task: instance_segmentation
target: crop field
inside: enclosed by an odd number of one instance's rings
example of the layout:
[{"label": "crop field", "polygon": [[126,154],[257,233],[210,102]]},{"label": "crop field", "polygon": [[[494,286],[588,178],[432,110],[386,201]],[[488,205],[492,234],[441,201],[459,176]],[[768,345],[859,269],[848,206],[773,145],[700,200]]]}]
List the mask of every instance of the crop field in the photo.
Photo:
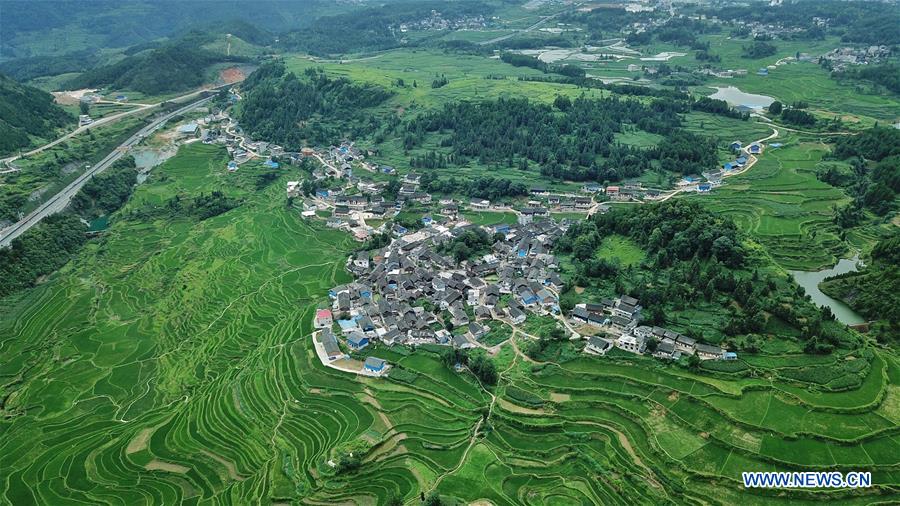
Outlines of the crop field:
[{"label": "crop field", "polygon": [[823,144],[802,141],[795,137],[787,137],[782,148],[768,150],[751,169],[744,173],[727,179],[726,184],[700,199],[714,210],[730,217],[744,230],[750,233],[764,245],[776,262],[788,269],[812,270],[834,264],[845,248],[838,236],[838,230],[832,222],[832,207],[845,204],[849,199],[842,191],[816,179],[815,168],[829,148]]},{"label": "crop field", "polygon": [[644,258],[644,252],[639,247],[626,237],[617,235],[612,235],[604,238],[596,253],[598,257],[618,263],[624,267],[627,267],[639,264]]},{"label": "crop field", "polygon": [[[224,150],[194,143],[159,167],[112,222],[111,229],[68,266],[35,289],[0,302],[0,352],[4,419],[0,423],[0,497],[11,504],[282,503],[290,502],[380,504],[395,496],[411,503],[422,493],[497,504],[654,504],[693,502],[744,504],[838,500],[847,504],[900,500],[900,444],[898,440],[900,365],[892,354],[865,349],[821,358],[790,354],[749,356],[726,369],[697,372],[633,356],[586,357],[559,363],[534,361],[521,353],[521,334],[502,346],[494,358],[502,375],[498,387],[485,388],[466,372],[458,373],[440,363],[436,348],[366,350],[395,365],[387,378],[366,378],[322,367],[310,345],[311,316],[332,285],[349,280],[342,263],[354,246],[347,235],[302,220],[283,200],[283,178],[261,192],[253,186],[259,165],[246,164],[235,174],[226,173]],[[803,491],[774,495],[742,490],[738,482],[741,470],[872,469],[875,487],[864,491]],[[185,200],[217,189],[242,200],[238,207],[207,220],[151,213],[176,195]],[[327,464],[349,445],[366,448],[357,468],[340,471]]]}]

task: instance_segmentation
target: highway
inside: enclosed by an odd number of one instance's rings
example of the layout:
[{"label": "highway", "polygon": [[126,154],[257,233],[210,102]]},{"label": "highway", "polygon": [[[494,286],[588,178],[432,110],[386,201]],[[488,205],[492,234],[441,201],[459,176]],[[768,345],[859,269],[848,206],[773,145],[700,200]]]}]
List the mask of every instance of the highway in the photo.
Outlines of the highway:
[{"label": "highway", "polygon": [[144,138],[153,132],[174,116],[180,115],[209,101],[214,99],[214,95],[191,103],[156,119],[130,137],[118,147],[76,179],[21,220],[0,232],[0,248],[9,246],[14,239],[48,216],[66,208],[71,199],[90,178],[103,171],[124,155],[128,149],[137,144]]}]

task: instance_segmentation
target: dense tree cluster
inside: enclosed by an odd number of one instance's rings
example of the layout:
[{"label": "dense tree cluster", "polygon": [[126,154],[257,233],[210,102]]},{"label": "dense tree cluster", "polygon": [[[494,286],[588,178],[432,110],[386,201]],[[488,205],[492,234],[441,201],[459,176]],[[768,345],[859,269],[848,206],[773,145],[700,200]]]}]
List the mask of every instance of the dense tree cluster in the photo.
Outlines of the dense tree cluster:
[{"label": "dense tree cluster", "polygon": [[[441,146],[452,148],[452,160],[458,162],[470,158],[478,159],[482,164],[500,163],[527,169],[530,161],[539,164],[543,176],[573,180],[616,180],[639,175],[649,168],[653,160],[659,160],[666,170],[687,173],[705,169],[716,165],[715,142],[679,129],[681,119],[677,113],[690,111],[691,103],[672,100],[657,100],[647,104],[634,100],[623,100],[616,98],[591,99],[580,97],[572,101],[566,98],[557,99],[554,106],[522,99],[500,99],[493,101],[448,103],[443,109],[422,114],[408,123],[405,141],[407,149],[417,146],[428,133],[450,133],[441,142]],[[625,131],[625,124],[645,131],[669,136],[657,148],[641,149],[617,143],[614,135]],[[441,155],[431,155],[435,165],[441,166],[447,163]],[[414,159],[413,163],[426,167],[432,164]]]},{"label": "dense tree cluster", "polygon": [[[734,224],[694,202],[674,201],[600,215],[572,226],[556,244],[557,253],[570,254],[575,268],[573,284],[585,287],[601,280],[614,283],[616,292],[637,296],[645,308],[644,323],[652,325],[665,325],[668,310],[681,310],[700,302],[714,302],[728,308],[728,318],[718,329],[726,336],[742,336],[763,331],[771,314],[795,329],[796,336],[810,353],[828,352],[846,340],[847,336],[828,311],[821,311],[803,297],[802,289],[751,268],[746,259],[747,254]],[[625,236],[641,247],[648,256],[639,270],[597,257],[596,249],[612,234]],[[688,331],[689,336],[700,339],[705,337],[697,331]],[[741,349],[749,342],[743,339]]]},{"label": "dense tree cluster", "polygon": [[0,74],[0,155],[31,145],[31,136],[42,137],[49,137],[55,129],[65,126],[74,121],[73,117],[55,104],[52,95],[36,88],[23,85],[4,75]]},{"label": "dense tree cluster", "polygon": [[900,130],[894,128],[877,126],[866,130],[857,135],[842,136],[836,140],[833,155],[840,160],[852,157],[862,157],[870,160],[879,161],[889,156],[900,155]]},{"label": "dense tree cluster", "polygon": [[47,55],[32,56],[0,62],[0,72],[9,76],[21,82],[26,82],[36,77],[57,75],[75,72],[82,72],[92,67],[97,58],[97,51],[91,50],[83,50],[57,56]]},{"label": "dense tree cluster", "polygon": [[197,87],[203,84],[207,67],[215,63],[225,61],[242,61],[237,57],[227,57],[204,49],[200,46],[211,39],[208,34],[196,32],[151,51],[130,56],[116,63],[91,69],[66,83],[69,88],[79,88],[109,86],[113,88],[133,90],[150,95],[181,91]]},{"label": "dense tree cluster", "polygon": [[440,12],[442,19],[451,20],[469,16],[488,15],[495,9],[489,4],[474,1],[442,2],[432,0],[419,2],[397,2],[386,5],[361,9],[351,15],[339,14],[319,18],[313,25],[284,34],[280,38],[280,44],[289,49],[300,50],[319,56],[341,54],[351,52],[374,51],[398,47],[404,43],[400,25],[431,17],[433,11]]},{"label": "dense tree cluster", "polygon": [[900,234],[896,231],[878,242],[871,252],[871,261],[861,271],[848,273],[830,278],[819,286],[825,293],[843,300],[869,320],[877,321],[872,331],[880,341],[890,344],[896,344],[900,338]]},{"label": "dense tree cluster", "polygon": [[[298,149],[305,144],[328,144],[338,141],[346,135],[358,137],[371,132],[379,126],[378,120],[364,110],[382,103],[391,96],[391,92],[377,86],[355,84],[344,78],[331,79],[320,70],[307,68],[302,79],[285,70],[283,62],[278,61],[263,65],[246,80],[243,87],[245,92],[240,111],[240,122],[252,137],[267,139],[291,149]],[[313,117],[328,117],[328,122],[310,121]]]},{"label": "dense tree cluster", "polygon": [[422,178],[422,189],[428,192],[448,194],[461,194],[473,198],[478,198],[492,200],[498,200],[505,197],[515,197],[527,195],[528,189],[524,183],[504,178],[496,178],[489,176],[481,176],[469,179],[451,177],[444,179],[439,179],[431,173],[426,173]]},{"label": "dense tree cluster", "polygon": [[438,253],[451,255],[458,262],[460,262],[481,256],[489,252],[494,240],[489,234],[480,228],[472,227],[453,239],[440,244],[437,249]]},{"label": "dense tree cluster", "polygon": [[807,127],[813,127],[816,123],[816,118],[811,114],[801,109],[793,108],[782,109],[781,115],[781,119],[786,123],[798,126]]},{"label": "dense tree cluster", "polygon": [[835,209],[835,223],[842,228],[847,228],[857,225],[864,220],[863,208],[868,209],[880,216],[885,216],[896,208],[896,197],[900,190],[900,132],[895,129],[875,127],[854,136],[845,136],[836,141],[832,157],[849,161],[851,170],[845,171],[833,164],[826,165],[817,175],[819,179],[834,186],[844,187],[849,195],[853,197],[853,201],[845,207]]},{"label": "dense tree cluster", "polygon": [[542,61],[535,57],[527,55],[508,52],[503,52],[500,57],[501,61],[514,66],[534,68],[545,73],[553,73],[562,75],[573,78],[581,78],[585,77],[585,70],[578,66],[566,64],[550,64]]},{"label": "dense tree cluster", "polygon": [[496,365],[493,360],[486,356],[482,350],[477,350],[470,352],[466,350],[453,348],[447,348],[441,352],[441,361],[449,368],[453,368],[458,364],[469,368],[481,382],[487,385],[495,385],[499,379],[499,375],[497,371]]},{"label": "dense tree cluster", "polygon": [[92,177],[82,188],[71,201],[71,208],[80,215],[88,219],[101,215],[107,215],[121,208],[131,195],[136,183],[137,172],[134,159],[129,156],[119,160],[103,172]]},{"label": "dense tree cluster", "polygon": [[63,213],[48,217],[13,241],[11,247],[0,249],[0,298],[32,285],[41,276],[52,273],[67,263],[73,254],[77,252],[86,241],[85,233],[87,228],[78,216],[72,213]]},{"label": "dense tree cluster", "polygon": [[900,94],[900,67],[896,64],[887,64],[883,65],[866,65],[849,67],[840,72],[835,72],[831,75],[839,80],[854,79],[869,81],[883,87],[891,92]]},{"label": "dense tree cluster", "polygon": [[742,47],[742,52],[741,57],[749,59],[759,59],[774,55],[777,51],[777,47],[774,45],[768,42],[760,40],[755,40],[749,45]]},{"label": "dense tree cluster", "polygon": [[[716,16],[722,20],[726,20],[770,24],[799,29],[795,38],[806,39],[820,39],[828,32],[842,36],[844,41],[868,44],[882,44],[891,45],[900,43],[900,32],[896,28],[900,23],[900,12],[896,9],[886,9],[883,4],[875,2],[848,2],[840,0],[817,0],[813,1],[793,2],[763,7],[750,3],[742,5],[734,4],[725,6],[717,5],[702,11],[708,16]],[[816,18],[828,20],[827,32],[816,24]]]}]

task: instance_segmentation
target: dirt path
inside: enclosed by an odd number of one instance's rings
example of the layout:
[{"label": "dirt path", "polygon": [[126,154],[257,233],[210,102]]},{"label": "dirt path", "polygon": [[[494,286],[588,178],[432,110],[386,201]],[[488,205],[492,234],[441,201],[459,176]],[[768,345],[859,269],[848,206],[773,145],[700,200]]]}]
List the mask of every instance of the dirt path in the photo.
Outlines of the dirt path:
[{"label": "dirt path", "polygon": [[[436,490],[439,485],[444,478],[460,470],[466,462],[469,454],[478,441],[479,430],[485,421],[490,419],[495,405],[497,402],[497,398],[495,394],[485,387],[479,379],[479,383],[485,391],[491,398],[487,414],[480,419],[475,426],[469,443],[458,463],[454,468],[441,474],[426,493],[426,496]],[[505,374],[515,367],[519,355],[517,354],[507,368],[499,374],[497,384],[500,384]]]}]

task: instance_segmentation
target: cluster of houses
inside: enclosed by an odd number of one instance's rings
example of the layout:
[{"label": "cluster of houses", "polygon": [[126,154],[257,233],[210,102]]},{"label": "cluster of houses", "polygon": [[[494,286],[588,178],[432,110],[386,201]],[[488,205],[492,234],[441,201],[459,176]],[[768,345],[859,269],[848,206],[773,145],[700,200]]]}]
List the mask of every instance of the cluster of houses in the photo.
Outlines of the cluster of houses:
[{"label": "cluster of houses", "polygon": [[875,63],[885,60],[891,56],[891,48],[884,45],[872,46],[857,48],[847,47],[837,48],[821,56],[819,59],[830,62],[832,69],[838,71],[842,70],[851,65],[865,65]]},{"label": "cluster of houses", "polygon": [[573,324],[590,325],[607,331],[607,337],[590,336],[585,347],[587,353],[604,355],[614,347],[631,353],[642,354],[647,351],[648,343],[655,342],[652,356],[666,360],[678,360],[684,355],[695,355],[702,360],[737,360],[736,353],[725,350],[719,347],[696,342],[696,340],[674,331],[656,326],[651,327],[639,324],[641,316],[641,307],[637,299],[627,296],[623,296],[615,300],[603,300],[599,303],[583,303],[576,306],[568,317]]},{"label": "cluster of houses", "polygon": [[[560,315],[558,294],[565,286],[558,272],[558,260],[550,253],[553,243],[568,229],[569,221],[541,220],[522,224],[482,227],[494,240],[489,251],[477,258],[460,262],[445,254],[442,247],[476,226],[452,221],[447,226],[434,223],[418,231],[397,235],[387,247],[369,251],[361,251],[348,259],[347,268],[355,277],[354,282],[334,287],[329,292],[331,306],[317,311],[313,325],[321,329],[315,336],[325,360],[332,361],[347,357],[347,353],[362,350],[374,342],[411,345],[438,344],[464,349],[476,347],[491,330],[487,323],[495,319],[515,326],[524,323],[528,314]],[[677,359],[683,354],[695,354],[702,359],[731,359],[737,357],[717,347],[702,344],[670,330],[640,325],[641,307],[638,300],[623,295],[618,299],[577,305],[567,317],[571,324],[593,326],[616,338],[590,337],[585,348],[587,353],[604,354],[613,347],[634,353],[644,353],[650,340],[658,341],[653,355],[665,359]],[[364,364],[365,373],[378,374],[388,365],[379,359]]]},{"label": "cluster of houses", "polygon": [[348,269],[357,277],[354,282],[332,288],[329,292],[332,302],[331,308],[320,310],[316,316],[315,326],[326,330],[319,335],[331,361],[343,356],[332,328],[338,329],[349,350],[360,350],[375,341],[387,344],[439,344],[465,348],[474,347],[490,330],[486,321],[501,320],[513,324],[523,324],[528,312],[550,314],[559,313],[558,293],[563,287],[556,258],[548,252],[552,243],[564,233],[568,224],[548,220],[522,225],[501,225],[487,229],[496,240],[486,255],[459,263],[440,252],[441,245],[462,235],[475,225],[442,226],[436,224],[396,238],[386,247],[371,251],[362,251],[348,260]]}]

